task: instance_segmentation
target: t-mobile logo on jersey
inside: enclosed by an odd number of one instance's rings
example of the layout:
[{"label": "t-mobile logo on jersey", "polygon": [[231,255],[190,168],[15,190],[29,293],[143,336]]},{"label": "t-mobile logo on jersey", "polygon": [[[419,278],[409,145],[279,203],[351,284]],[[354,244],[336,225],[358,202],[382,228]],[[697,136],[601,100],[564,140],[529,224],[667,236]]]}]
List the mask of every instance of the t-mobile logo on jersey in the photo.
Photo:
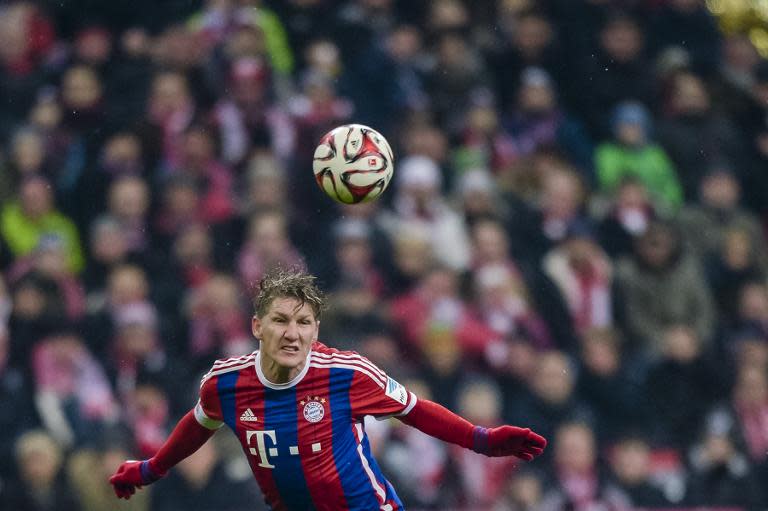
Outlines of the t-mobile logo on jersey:
[{"label": "t-mobile logo on jersey", "polygon": [[[249,452],[253,455],[258,457],[260,461],[258,465],[260,467],[272,469],[276,467],[270,461],[269,457],[278,457],[277,443],[275,430],[265,430],[261,431],[255,430],[246,430],[246,443],[250,446],[252,436],[256,436],[256,448],[250,447]],[[311,445],[311,450],[313,454],[321,451],[321,442],[316,442]],[[299,454],[298,446],[289,446],[289,454],[293,456]],[[271,446],[267,446],[267,438],[269,441]]]},{"label": "t-mobile logo on jersey", "polygon": [[[265,468],[276,468],[269,461],[268,455],[275,457],[279,454],[276,445],[276,435],[275,430],[270,430],[258,431],[248,430],[246,433],[246,443],[250,446],[252,437],[256,436],[257,449],[252,447],[249,450],[252,455],[259,457],[260,461],[258,466]],[[265,438],[269,438],[275,447],[267,447]]]}]

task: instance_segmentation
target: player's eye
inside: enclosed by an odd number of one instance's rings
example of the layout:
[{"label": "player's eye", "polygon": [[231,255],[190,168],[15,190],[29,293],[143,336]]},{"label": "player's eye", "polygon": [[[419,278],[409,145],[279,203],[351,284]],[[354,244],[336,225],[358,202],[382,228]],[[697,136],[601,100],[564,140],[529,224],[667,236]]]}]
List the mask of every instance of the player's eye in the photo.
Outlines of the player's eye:
[{"label": "player's eye", "polygon": [[285,323],[285,319],[281,317],[272,318],[275,323]]}]

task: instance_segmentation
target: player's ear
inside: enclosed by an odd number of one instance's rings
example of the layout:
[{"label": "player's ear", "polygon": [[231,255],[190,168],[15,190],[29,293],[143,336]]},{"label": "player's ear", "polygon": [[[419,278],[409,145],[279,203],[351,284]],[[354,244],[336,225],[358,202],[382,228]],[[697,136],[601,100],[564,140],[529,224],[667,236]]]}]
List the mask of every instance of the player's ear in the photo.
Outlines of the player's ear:
[{"label": "player's ear", "polygon": [[256,338],[260,340],[261,338],[261,322],[258,316],[254,315],[252,318],[252,333]]}]

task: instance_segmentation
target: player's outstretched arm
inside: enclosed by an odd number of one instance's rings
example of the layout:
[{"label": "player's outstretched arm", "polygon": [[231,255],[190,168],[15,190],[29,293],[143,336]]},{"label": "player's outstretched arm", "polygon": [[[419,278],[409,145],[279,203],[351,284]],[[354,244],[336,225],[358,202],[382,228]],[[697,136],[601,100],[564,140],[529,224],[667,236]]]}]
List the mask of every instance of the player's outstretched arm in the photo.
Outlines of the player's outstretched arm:
[{"label": "player's outstretched arm", "polygon": [[136,461],[130,460],[122,463],[114,475],[108,480],[112,484],[117,497],[128,499],[135,493],[136,489],[152,483],[165,476],[169,469],[199,449],[216,432],[200,425],[194,415],[194,411],[189,411],[178,423],[169,437],[154,457],[143,461]]},{"label": "player's outstretched arm", "polygon": [[465,419],[436,403],[426,400],[420,399],[407,415],[398,417],[402,422],[436,438],[465,447],[482,454],[495,457],[506,456],[515,456],[524,460],[529,461],[542,453],[547,444],[546,439],[529,429],[506,425],[494,428],[486,428],[474,425]]}]

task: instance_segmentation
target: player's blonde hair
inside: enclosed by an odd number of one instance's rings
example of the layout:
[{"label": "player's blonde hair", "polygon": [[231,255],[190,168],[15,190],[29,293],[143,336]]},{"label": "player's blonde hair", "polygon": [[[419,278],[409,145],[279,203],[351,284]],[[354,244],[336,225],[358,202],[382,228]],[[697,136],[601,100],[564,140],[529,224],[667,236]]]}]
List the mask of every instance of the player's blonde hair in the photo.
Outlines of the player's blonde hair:
[{"label": "player's blonde hair", "polygon": [[263,317],[267,312],[273,301],[277,298],[294,298],[302,304],[308,304],[312,309],[316,319],[319,320],[322,313],[327,308],[325,295],[315,283],[316,277],[299,268],[293,268],[287,269],[279,266],[268,271],[259,282],[259,290],[254,300],[255,313],[259,317]]}]

